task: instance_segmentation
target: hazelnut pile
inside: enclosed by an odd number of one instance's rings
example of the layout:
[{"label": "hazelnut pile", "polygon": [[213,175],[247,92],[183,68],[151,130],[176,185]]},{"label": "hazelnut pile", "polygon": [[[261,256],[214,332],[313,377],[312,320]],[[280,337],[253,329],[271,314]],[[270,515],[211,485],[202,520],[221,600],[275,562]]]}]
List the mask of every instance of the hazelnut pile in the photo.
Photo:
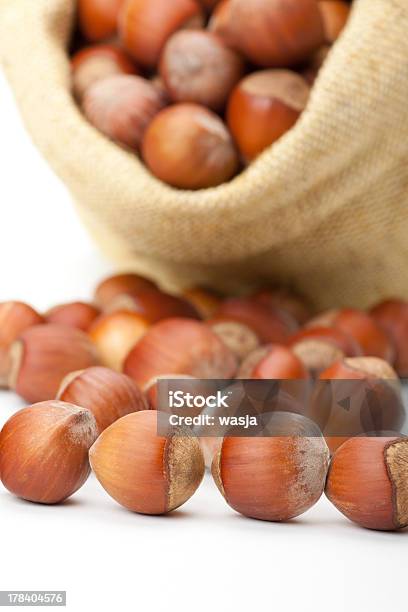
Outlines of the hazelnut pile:
[{"label": "hazelnut pile", "polygon": [[[383,302],[368,312],[352,308],[334,309],[312,318],[306,300],[283,288],[265,288],[245,297],[223,297],[204,288],[190,288],[180,296],[170,295],[145,278],[132,273],[113,276],[97,285],[93,303],[75,302],[59,305],[41,315],[24,302],[0,303],[0,386],[14,390],[30,405],[11,417],[0,432],[0,481],[14,495],[33,502],[51,504],[63,502],[83,485],[92,470],[109,495],[124,507],[143,514],[163,514],[180,506],[194,494],[204,475],[205,465],[211,466],[215,483],[230,506],[245,516],[272,521],[286,521],[303,513],[317,502],[324,490],[335,506],[351,520],[367,528],[387,530],[408,526],[408,439],[398,434],[405,416],[401,410],[398,378],[408,375],[408,302],[396,299]],[[166,438],[157,435],[157,381],[161,378],[210,379],[367,380],[380,399],[386,437],[362,436],[360,421],[352,438],[326,435],[321,395],[315,401],[316,414],[291,414],[282,403],[274,417],[275,435],[259,438],[198,438],[183,429]],[[341,421],[343,414],[331,413],[329,418]],[[336,422],[327,430],[333,432]]]},{"label": "hazelnut pile", "polygon": [[228,181],[294,126],[307,104],[311,87],[333,43],[337,40],[349,17],[351,0],[159,0],[78,0],[78,27],[72,48],[72,83],[74,95],[89,122],[111,140],[140,156],[152,174],[173,187],[191,190],[214,187]]}]

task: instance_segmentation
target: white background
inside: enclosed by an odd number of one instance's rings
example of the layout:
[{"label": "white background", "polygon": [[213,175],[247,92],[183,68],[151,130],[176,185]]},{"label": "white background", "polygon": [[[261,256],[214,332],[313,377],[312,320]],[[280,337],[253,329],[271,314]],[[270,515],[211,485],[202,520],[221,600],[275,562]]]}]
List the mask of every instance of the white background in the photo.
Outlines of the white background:
[{"label": "white background", "polygon": [[[68,590],[68,608],[80,611],[106,609],[141,611],[166,610],[181,612],[185,610],[238,611],[256,610],[317,612],[407,610],[406,585],[408,533],[378,533],[360,529],[347,521],[324,498],[308,513],[289,524],[274,524],[245,519],[227,507],[208,476],[199,491],[182,509],[167,517],[145,517],[127,512],[112,501],[92,478],[71,500],[59,507],[36,506],[13,498],[0,486],[0,590]],[[111,269],[88,238],[74,214],[68,193],[47,167],[26,136],[9,90],[0,73],[0,263],[0,301],[13,298],[25,300],[42,309],[60,301],[91,298],[91,290],[97,279]],[[0,393],[0,426],[21,404],[13,394]]]}]

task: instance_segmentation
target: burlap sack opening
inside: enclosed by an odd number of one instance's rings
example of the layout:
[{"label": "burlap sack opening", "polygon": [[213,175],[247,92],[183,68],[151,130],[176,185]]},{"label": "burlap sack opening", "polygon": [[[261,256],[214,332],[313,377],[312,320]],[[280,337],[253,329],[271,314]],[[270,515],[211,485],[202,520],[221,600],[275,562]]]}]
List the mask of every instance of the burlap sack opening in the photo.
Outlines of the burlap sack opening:
[{"label": "burlap sack opening", "polygon": [[72,192],[82,219],[103,249],[124,267],[146,273],[171,289],[200,282],[225,291],[235,291],[269,280],[293,286],[310,298],[317,309],[337,304],[364,306],[390,294],[408,295],[408,10],[405,0],[356,0],[348,27],[332,51],[313,91],[309,106],[296,127],[231,183],[198,193],[173,190],[153,178],[136,158],[105,139],[83,119],[71,96],[69,63],[66,50],[74,20],[75,0],[0,0],[0,55],[26,125],[35,143]]}]

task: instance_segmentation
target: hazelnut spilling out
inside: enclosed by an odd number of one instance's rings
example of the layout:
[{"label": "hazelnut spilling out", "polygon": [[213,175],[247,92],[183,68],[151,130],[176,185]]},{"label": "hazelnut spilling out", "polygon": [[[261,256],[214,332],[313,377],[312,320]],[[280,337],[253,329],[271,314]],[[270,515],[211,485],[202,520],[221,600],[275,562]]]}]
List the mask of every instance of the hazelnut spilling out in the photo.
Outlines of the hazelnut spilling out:
[{"label": "hazelnut spilling out", "polygon": [[100,314],[100,310],[95,306],[91,304],[82,302],[74,302],[55,306],[45,314],[47,322],[56,324],[65,325],[79,329],[83,331],[88,331],[91,325]]},{"label": "hazelnut spilling out", "polygon": [[310,309],[306,299],[285,288],[281,288],[269,288],[261,289],[252,296],[252,299],[274,310],[281,310],[287,313],[291,316],[301,325],[307,322],[310,318]]},{"label": "hazelnut spilling out", "polygon": [[395,530],[408,526],[408,438],[389,437],[387,438],[359,437],[348,440],[337,451],[332,460],[327,480],[326,495],[339,511],[352,521],[366,528],[378,530]]},{"label": "hazelnut spilling out", "polygon": [[119,295],[111,301],[108,310],[114,312],[117,310],[127,310],[138,314],[151,324],[167,318],[180,317],[199,319],[198,313],[192,304],[183,298],[171,295],[155,289],[153,290],[141,291],[134,294],[129,294]]},{"label": "hazelnut spilling out", "polygon": [[313,319],[308,323],[308,327],[321,326],[333,327],[342,331],[352,337],[359,344],[365,355],[377,357],[393,363],[395,356],[395,351],[393,343],[387,335],[369,314],[357,309],[349,308],[344,308],[325,312]]},{"label": "hazelnut spilling out", "polygon": [[97,366],[69,374],[65,377],[57,394],[57,399],[66,402],[88,409],[95,418],[99,432],[103,431],[115,421],[131,413],[148,409],[147,401],[135,382],[127,376],[113,371],[107,368]]},{"label": "hazelnut spilling out", "polygon": [[242,362],[238,370],[236,377],[238,379],[251,379],[253,371],[257,365],[262,359],[268,355],[272,348],[272,344],[268,344],[259,347],[250,353],[248,355]]},{"label": "hazelnut spilling out", "polygon": [[323,22],[317,0],[285,0],[284,4],[281,0],[228,0],[218,5],[210,24],[211,29],[225,39],[228,44],[243,53],[250,61],[256,65],[268,67],[289,67],[305,61],[324,41],[324,31]]},{"label": "hazelnut spilling out", "polygon": [[122,42],[125,48],[136,61],[146,68],[152,69],[157,65],[164,46],[168,38],[179,29],[194,28],[204,25],[204,14],[198,3],[194,0],[142,0],[125,0],[119,19],[119,31]]},{"label": "hazelnut spilling out", "polygon": [[134,346],[146,332],[150,326],[149,322],[142,316],[136,313],[127,311],[116,311],[114,312],[105,314],[96,319],[89,330],[89,336],[97,348],[101,363],[109,368],[121,372],[123,368],[123,364],[126,357]]},{"label": "hazelnut spilling out", "polygon": [[188,319],[176,318],[160,322],[150,328],[128,355],[124,365],[124,372],[134,379],[143,389],[156,377],[166,374],[186,374],[197,378],[212,379],[225,379],[232,378],[236,372],[237,364],[235,356],[211,329],[204,323]]},{"label": "hazelnut spilling out", "polygon": [[220,491],[230,506],[243,515],[253,518],[271,521],[286,521],[307,511],[317,502],[323,493],[329,461],[329,451],[322,436],[304,436],[303,422],[308,421],[299,415],[280,413],[275,413],[275,417],[282,415],[294,431],[294,435],[284,434],[261,438],[224,438],[221,449],[214,458],[212,466],[213,477]]},{"label": "hazelnut spilling out", "polygon": [[209,188],[217,186],[231,179],[239,169],[239,159],[231,135],[220,117],[205,107],[197,104],[184,103],[174,105],[160,112],[153,120],[147,129],[143,140],[142,155],[147,166],[154,176],[174,187],[189,190]]},{"label": "hazelnut spilling out", "polygon": [[47,401],[26,408],[16,413],[4,426],[0,434],[0,476],[3,484],[12,494],[29,501],[46,504],[54,504],[62,502],[78,490],[88,478],[90,471],[88,452],[97,437],[97,426],[94,418],[88,410],[61,401]]},{"label": "hazelnut spilling out", "polygon": [[110,44],[102,44],[98,45],[93,45],[80,50],[73,56],[71,61],[72,69],[73,93],[80,102],[88,88],[98,81],[108,77],[120,74],[138,74],[138,70],[133,62],[125,52],[117,46]]},{"label": "hazelnut spilling out", "polygon": [[95,291],[94,298],[96,303],[100,308],[104,309],[108,308],[113,299],[119,296],[129,294],[135,294],[139,292],[147,291],[156,289],[156,285],[151,281],[139,275],[130,273],[111,276],[99,283]]},{"label": "hazelnut spilling out", "polygon": [[97,82],[88,88],[83,98],[82,104],[83,112],[90,123],[106,136],[117,143],[131,149],[137,150],[141,144],[144,132],[155,115],[164,107],[166,102],[159,90],[148,80],[138,76],[128,75],[115,75]]},{"label": "hazelnut spilling out", "polygon": [[[334,386],[318,386],[309,416],[318,424],[325,435],[329,447],[332,453],[348,438],[370,432],[392,431],[397,432],[401,430],[406,418],[402,395],[402,390],[397,374],[386,361],[373,357],[355,357],[342,360],[335,363],[321,373],[319,379],[324,381],[331,380],[343,381]],[[352,398],[346,410],[342,400],[348,397]],[[361,385],[356,384],[357,380],[366,381]]]},{"label": "hazelnut spilling out", "polygon": [[7,387],[11,364],[9,356],[10,347],[23,331],[31,326],[38,325],[45,322],[42,316],[35,311],[32,307],[24,303],[16,301],[8,301],[0,304],[0,387]]},{"label": "hazelnut spilling out", "polygon": [[260,379],[264,380],[273,379],[309,379],[309,373],[301,360],[288,348],[284,346],[274,345],[270,349],[266,355],[256,364],[251,373],[250,377],[254,379]]},{"label": "hazelnut spilling out", "polygon": [[251,328],[244,324],[236,321],[214,321],[209,320],[208,323],[211,328],[234,354],[240,363],[251,353],[259,347],[260,343],[259,338]]},{"label": "hazelnut spilling out", "polygon": [[157,432],[157,413],[153,411],[145,411],[132,414],[122,418],[104,431],[90,450],[90,461],[96,476],[109,495],[125,508],[138,513],[156,515],[170,512],[185,503],[194,493],[202,481],[205,469],[203,455],[196,437],[176,435],[168,438],[158,437]]},{"label": "hazelnut spilling out", "polygon": [[10,358],[11,364],[9,380],[9,386],[17,392],[23,398],[31,403],[44,401],[55,396],[62,380],[70,372],[90,367],[98,364],[98,355],[95,347],[87,335],[80,330],[61,325],[49,324],[31,327],[24,331],[12,345],[10,351]]},{"label": "hazelnut spilling out", "polygon": [[91,41],[101,41],[114,35],[117,27],[117,23],[119,12],[123,4],[123,0],[78,0],[78,15],[80,28],[84,36]]},{"label": "hazelnut spilling out", "polygon": [[291,316],[284,312],[272,309],[251,299],[243,298],[230,298],[225,300],[213,318],[213,321],[236,321],[244,324],[253,330],[263,344],[270,343],[286,343],[290,335],[296,331],[298,327],[297,323]]},{"label": "hazelnut spilling out", "polygon": [[408,302],[396,299],[389,299],[375,306],[371,311],[371,315],[375,321],[387,335],[393,344],[396,352],[395,359],[395,367],[398,373],[402,377],[408,377]]},{"label": "hazelnut spilling out", "polygon": [[228,102],[227,115],[227,123],[243,157],[247,161],[251,161],[281,137],[294,126],[306,106],[309,97],[310,89],[305,79],[297,73],[286,70],[266,70],[253,73],[244,78],[234,89]]},{"label": "hazelnut spilling out", "polygon": [[362,355],[362,351],[360,347],[353,337],[337,328],[319,327],[313,327],[305,329],[305,328],[290,338],[289,342],[289,346],[295,354],[303,363],[308,370],[315,376],[337,361],[341,360],[345,356],[358,356]]},{"label": "hazelnut spilling out", "polygon": [[213,33],[201,30],[182,30],[173,35],[167,42],[160,60],[160,73],[172,100],[176,102],[192,102],[206,106],[216,111],[222,111],[233,88],[243,75],[245,67],[242,57],[235,51],[227,47],[223,40]]}]

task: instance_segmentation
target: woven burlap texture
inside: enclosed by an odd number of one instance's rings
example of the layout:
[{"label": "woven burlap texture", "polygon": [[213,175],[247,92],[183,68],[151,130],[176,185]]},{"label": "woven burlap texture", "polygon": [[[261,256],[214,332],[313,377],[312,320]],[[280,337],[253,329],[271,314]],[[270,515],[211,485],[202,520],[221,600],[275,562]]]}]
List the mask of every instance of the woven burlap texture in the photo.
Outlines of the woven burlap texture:
[{"label": "woven burlap texture", "polygon": [[214,189],[197,192],[176,191],[153,178],[133,154],[127,153],[98,133],[83,118],[70,94],[70,67],[66,51],[75,17],[75,0],[0,0],[0,56],[31,137],[72,193],[82,219],[102,248],[122,266],[147,274],[171,288],[200,283],[233,292],[269,280],[293,286],[310,298],[317,309],[337,304],[364,306],[391,294],[408,296],[408,10],[405,0],[355,0],[352,16],[343,35],[333,48],[313,90],[309,104],[297,126],[232,182]]}]

